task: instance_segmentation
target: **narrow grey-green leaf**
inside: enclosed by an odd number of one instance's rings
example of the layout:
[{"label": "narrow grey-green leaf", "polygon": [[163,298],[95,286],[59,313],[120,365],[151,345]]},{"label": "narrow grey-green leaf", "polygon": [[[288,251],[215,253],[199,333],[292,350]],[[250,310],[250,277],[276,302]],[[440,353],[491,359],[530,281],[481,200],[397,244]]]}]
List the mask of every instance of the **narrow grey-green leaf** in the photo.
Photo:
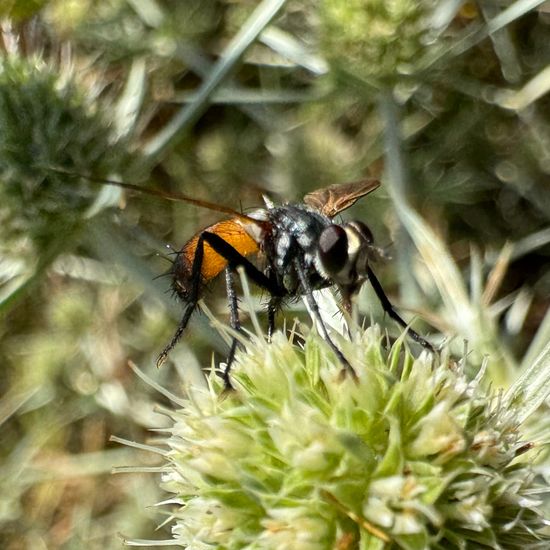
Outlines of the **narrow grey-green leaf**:
[{"label": "narrow grey-green leaf", "polygon": [[550,394],[550,342],[548,342],[531,366],[526,369],[509,389],[505,398],[509,406],[514,405],[521,405],[516,419],[520,422],[524,422],[530,415],[534,413],[543,402],[547,399]]},{"label": "narrow grey-green leaf", "polygon": [[169,145],[176,136],[180,135],[196,121],[205,110],[213,93],[224,80],[240,59],[246,50],[270,22],[285,3],[285,0],[263,0],[224,51],[222,55],[200,87],[194,102],[182,108],[164,128],[150,141],[146,144],[143,150],[144,154],[152,159],[158,157]]}]

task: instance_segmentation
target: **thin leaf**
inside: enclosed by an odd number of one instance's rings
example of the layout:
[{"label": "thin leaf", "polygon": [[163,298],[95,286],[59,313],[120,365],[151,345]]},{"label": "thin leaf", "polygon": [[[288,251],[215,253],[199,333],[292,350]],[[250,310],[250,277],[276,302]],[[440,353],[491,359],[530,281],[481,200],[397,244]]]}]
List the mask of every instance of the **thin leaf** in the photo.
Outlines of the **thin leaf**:
[{"label": "thin leaf", "polygon": [[[490,35],[496,55],[498,56],[502,73],[504,77],[508,82],[515,83],[519,82],[521,75],[521,68],[517,51],[510,32],[509,28],[504,28],[495,32]],[[499,6],[492,2],[483,1],[478,4],[485,18],[490,20],[498,16]]]},{"label": "thin leaf", "polygon": [[503,108],[515,111],[520,111],[525,109],[550,91],[550,65],[548,65],[527,82],[523,87],[518,90],[505,90],[497,92],[495,98],[495,102]]},{"label": "thin leaf", "polygon": [[147,66],[144,58],[139,58],[133,61],[123,93],[120,98],[115,109],[114,124],[116,131],[117,137],[121,138],[130,134],[137,124],[139,112],[145,96],[147,71],[146,70]]},{"label": "thin leaf", "polygon": [[541,323],[521,363],[520,368],[522,372],[529,368],[529,366],[534,362],[536,357],[539,355],[550,340],[550,309],[549,309]]},{"label": "thin leaf", "polygon": [[408,205],[406,177],[400,153],[399,140],[397,125],[390,123],[395,116],[391,114],[392,108],[389,104],[393,100],[387,96],[382,107],[388,122],[386,126],[386,144],[388,159],[389,190],[397,213],[421,255],[424,259],[436,283],[446,307],[458,318],[463,319],[466,326],[471,323],[472,312],[468,312],[469,306],[468,296],[460,273],[455,263],[442,242],[414,210]]},{"label": "thin leaf", "polygon": [[171,401],[176,405],[181,407],[185,407],[185,400],[174,394],[166,389],[151,378],[140,369],[132,361],[128,361],[128,365],[135,374],[156,391],[167,398]]},{"label": "thin leaf", "polygon": [[[277,104],[302,103],[321,99],[319,94],[308,92],[277,90],[272,91],[264,89],[250,89],[238,87],[227,87],[214,92],[210,99],[210,103],[215,104],[232,104],[236,105],[247,104],[258,104],[263,105],[271,103]],[[176,94],[173,101],[177,103],[194,103],[197,99],[199,93],[182,93]]]},{"label": "thin leaf", "polygon": [[226,78],[248,48],[275,16],[285,3],[285,0],[263,0],[227,47],[207,78],[200,87],[195,101],[180,110],[168,124],[152,139],[144,146],[143,153],[151,160],[159,157],[175,138],[185,132],[201,115],[205,110],[213,93]]},{"label": "thin leaf", "polygon": [[521,407],[517,417],[518,422],[522,423],[534,413],[550,395],[550,340],[535,360],[517,379],[507,392],[505,398],[505,402],[510,406],[520,404]]},{"label": "thin leaf", "polygon": [[29,401],[39,390],[39,388],[32,388],[32,389],[20,392],[10,391],[0,399],[0,426],[3,424]]},{"label": "thin leaf", "polygon": [[296,38],[285,32],[275,27],[271,27],[261,32],[260,41],[282,56],[317,75],[322,75],[327,73],[329,69],[327,62],[319,56],[313,54],[301,43]]},{"label": "thin leaf", "polygon": [[490,273],[483,293],[481,299],[483,305],[487,306],[491,303],[499,289],[510,264],[510,260],[513,249],[512,245],[510,243],[506,243],[502,249],[494,266]]},{"label": "thin leaf", "polygon": [[449,62],[449,58],[460,55],[476,45],[494,33],[502,29],[520,17],[544,3],[545,0],[518,0],[483,26],[479,26],[477,23],[473,24],[465,30],[464,37],[454,42],[452,46],[443,52],[438,52],[436,56],[427,62],[426,67],[442,61]]}]

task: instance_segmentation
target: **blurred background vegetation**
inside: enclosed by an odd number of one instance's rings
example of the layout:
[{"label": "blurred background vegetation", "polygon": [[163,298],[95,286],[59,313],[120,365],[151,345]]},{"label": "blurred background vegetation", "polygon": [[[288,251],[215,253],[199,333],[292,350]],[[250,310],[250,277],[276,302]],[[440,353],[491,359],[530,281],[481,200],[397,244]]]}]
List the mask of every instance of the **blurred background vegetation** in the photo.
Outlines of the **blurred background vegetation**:
[{"label": "blurred background vegetation", "polygon": [[[262,193],[281,201],[299,200],[309,190],[374,174],[384,185],[347,214],[369,223],[377,241],[394,260],[375,267],[389,295],[418,329],[437,343],[449,342],[460,355],[466,342],[475,366],[489,353],[491,375],[496,385],[506,386],[537,354],[550,337],[550,122],[550,5],[540,1],[483,1],[277,0],[9,0],[1,3],[0,134],[0,352],[1,363],[0,540],[1,548],[119,548],[118,532],[133,538],[170,538],[168,527],[154,531],[162,519],[150,506],[164,498],[155,475],[133,472],[112,476],[111,468],[139,463],[155,471],[157,460],[108,440],[111,434],[142,442],[166,422],[153,406],[164,398],[127,368],[130,357],[157,382],[177,394],[182,391],[182,371],[210,366],[212,351],[222,360],[226,350],[204,316],[197,315],[174,356],[177,367],[153,368],[155,357],[174,331],[181,309],[169,293],[170,280],[156,277],[168,270],[166,243],[178,248],[200,228],[220,218],[214,212],[122,192],[57,172],[51,168],[183,192],[240,209],[262,206]],[[385,320],[368,288],[359,301],[366,318]],[[225,321],[226,300],[215,284],[206,299],[213,311]],[[289,320],[300,313],[298,304],[285,314]],[[398,329],[386,322],[387,331],[396,336]]]}]

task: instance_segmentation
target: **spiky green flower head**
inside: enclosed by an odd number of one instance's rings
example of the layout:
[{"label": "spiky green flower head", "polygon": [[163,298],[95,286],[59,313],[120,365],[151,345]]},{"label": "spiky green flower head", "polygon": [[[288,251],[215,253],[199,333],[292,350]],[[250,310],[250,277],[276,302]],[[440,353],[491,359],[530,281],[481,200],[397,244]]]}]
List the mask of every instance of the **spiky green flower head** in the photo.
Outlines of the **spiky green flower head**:
[{"label": "spiky green flower head", "polygon": [[324,0],[322,11],[321,41],[325,56],[335,69],[342,68],[362,79],[377,85],[391,83],[400,75],[414,72],[414,67],[420,55],[427,47],[435,30],[431,21],[434,9],[437,4],[434,0],[353,0],[344,2],[340,0]]},{"label": "spiky green flower head", "polygon": [[86,212],[98,194],[98,188],[84,179],[57,173],[51,169],[61,169],[71,172],[106,177],[124,166],[128,158],[113,136],[112,128],[107,124],[93,94],[78,88],[71,78],[70,71],[50,65],[40,58],[19,58],[13,55],[4,57],[0,62],[0,183],[0,216],[3,243],[27,241],[31,253],[41,254],[53,241],[66,240],[82,222]]},{"label": "spiky green flower head", "polygon": [[174,512],[173,543],[191,549],[379,549],[388,548],[421,549],[549,547],[550,538],[540,533],[544,523],[536,480],[528,459],[531,447],[524,439],[514,410],[484,388],[482,374],[469,380],[461,364],[433,358],[425,352],[415,358],[398,342],[389,353],[384,350],[377,327],[356,334],[353,342],[341,342],[345,353],[357,370],[358,380],[342,376],[342,368],[324,341],[311,332],[301,348],[278,332],[270,345],[260,338],[251,340],[239,355],[232,374],[235,391],[220,399],[220,385],[213,376],[207,389],[190,388],[184,407],[173,413],[165,487],[174,494],[178,507]]}]

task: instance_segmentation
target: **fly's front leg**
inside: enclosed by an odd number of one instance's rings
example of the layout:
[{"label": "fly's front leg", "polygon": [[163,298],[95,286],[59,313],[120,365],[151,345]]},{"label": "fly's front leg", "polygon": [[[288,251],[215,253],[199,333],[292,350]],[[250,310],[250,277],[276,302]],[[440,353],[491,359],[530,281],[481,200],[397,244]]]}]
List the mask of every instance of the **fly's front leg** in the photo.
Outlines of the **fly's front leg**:
[{"label": "fly's front leg", "polygon": [[346,373],[351,374],[354,379],[357,379],[357,375],[355,371],[340,349],[334,344],[329,335],[320,313],[318,305],[313,295],[313,291],[307,277],[301,258],[297,257],[294,261],[295,268],[298,274],[302,288],[320,331],[323,338],[328,344],[338,358],[344,368]]},{"label": "fly's front leg", "polygon": [[368,278],[381,304],[384,311],[401,326],[408,331],[408,335],[414,340],[430,352],[435,355],[436,352],[432,345],[419,334],[411,328],[408,325],[399,315],[394,309],[393,306],[386,295],[380,283],[369,265],[367,269]]}]

